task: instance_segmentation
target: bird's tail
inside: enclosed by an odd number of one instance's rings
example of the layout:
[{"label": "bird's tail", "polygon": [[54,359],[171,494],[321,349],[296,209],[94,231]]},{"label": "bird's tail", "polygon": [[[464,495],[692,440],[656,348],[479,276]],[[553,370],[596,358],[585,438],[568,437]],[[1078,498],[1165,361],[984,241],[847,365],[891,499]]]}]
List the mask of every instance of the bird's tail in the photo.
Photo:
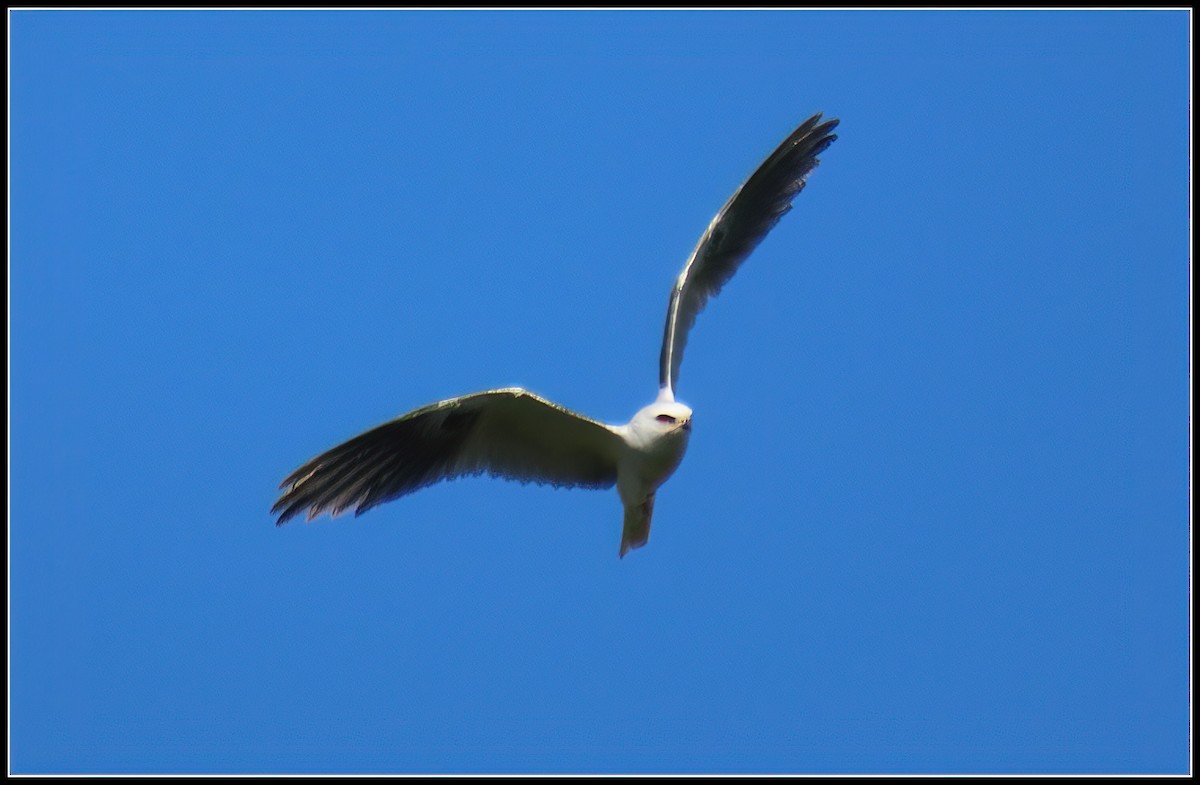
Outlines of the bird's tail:
[{"label": "bird's tail", "polygon": [[623,532],[619,554],[622,558],[628,551],[642,547],[648,541],[655,497],[652,493],[641,503],[625,507],[624,515]]}]

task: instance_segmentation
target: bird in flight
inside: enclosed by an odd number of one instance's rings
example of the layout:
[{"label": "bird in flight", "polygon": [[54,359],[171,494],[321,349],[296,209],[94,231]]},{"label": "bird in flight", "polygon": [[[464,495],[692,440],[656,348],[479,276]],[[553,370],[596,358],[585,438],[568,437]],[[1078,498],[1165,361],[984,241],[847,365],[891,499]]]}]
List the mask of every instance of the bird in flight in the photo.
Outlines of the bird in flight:
[{"label": "bird in flight", "polygon": [[619,556],[648,542],[656,491],[676,471],[689,441],[693,411],[674,397],[689,329],[710,298],[715,296],[769,231],[788,212],[822,153],[835,139],[836,118],[822,122],[820,112],[798,126],[731,196],[705,230],[671,289],[659,365],[659,390],[656,400],[638,411],[626,425],[603,424],[520,388],[493,389],[436,402],[388,421],[316,456],[291,473],[280,486],[284,491],[272,509],[279,525],[304,512],[310,520],[329,510],[334,517],[353,506],[357,516],[374,507],[444,480],[483,473],[523,482],[601,489],[616,487],[625,512]]}]

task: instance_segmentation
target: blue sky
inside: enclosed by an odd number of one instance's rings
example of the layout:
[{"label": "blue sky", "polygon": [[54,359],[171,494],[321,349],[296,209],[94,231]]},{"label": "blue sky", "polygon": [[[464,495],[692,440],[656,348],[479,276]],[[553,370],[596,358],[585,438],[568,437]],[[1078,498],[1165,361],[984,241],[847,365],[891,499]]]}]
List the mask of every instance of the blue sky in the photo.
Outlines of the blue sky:
[{"label": "blue sky", "polygon": [[[10,771],[23,772],[1186,772],[1189,765],[1189,15],[1177,12],[22,12],[10,13]],[[667,290],[701,231],[736,186],[789,131],[816,110],[841,119],[838,138],[788,215],[696,322],[677,392],[697,413],[687,458],[659,493],[650,545],[618,561],[621,514],[616,492],[572,491],[482,479],[445,483],[364,514],[276,528],[269,512],[280,479],[310,456],[415,406],[478,390],[518,384],[601,420],[623,422],[653,398]]]}]

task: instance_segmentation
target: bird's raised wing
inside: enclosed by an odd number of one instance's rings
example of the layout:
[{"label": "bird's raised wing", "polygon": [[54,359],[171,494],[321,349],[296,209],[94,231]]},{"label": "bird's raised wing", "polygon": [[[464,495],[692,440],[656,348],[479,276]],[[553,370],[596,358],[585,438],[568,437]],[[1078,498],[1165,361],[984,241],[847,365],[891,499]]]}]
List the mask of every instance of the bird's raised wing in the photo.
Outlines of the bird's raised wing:
[{"label": "bird's raised wing", "polygon": [[610,488],[617,480],[617,459],[623,440],[613,429],[518,388],[482,392],[443,401],[416,410],[366,432],[313,458],[286,478],[280,487],[286,490],[272,508],[280,525],[306,510],[309,521],[327,510],[335,516],[354,505],[356,516],[377,505],[449,478],[486,473],[519,481],[594,488]]},{"label": "bird's raised wing", "polygon": [[660,359],[660,396],[672,399],[689,330],[705,305],[735,273],[739,266],[791,207],[792,200],[805,186],[805,178],[819,163],[817,156],[838,137],[830,132],[839,124],[836,118],[822,123],[819,113],[804,122],[768,157],[717,213],[688,259],[671,292]]}]

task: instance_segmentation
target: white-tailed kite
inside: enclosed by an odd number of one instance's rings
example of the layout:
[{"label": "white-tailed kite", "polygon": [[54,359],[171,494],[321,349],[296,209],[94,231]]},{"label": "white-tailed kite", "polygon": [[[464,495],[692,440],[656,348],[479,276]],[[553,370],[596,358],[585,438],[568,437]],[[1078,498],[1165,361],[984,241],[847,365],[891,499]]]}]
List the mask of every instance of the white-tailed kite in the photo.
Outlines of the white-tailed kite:
[{"label": "white-tailed kite", "polygon": [[675,470],[686,452],[693,412],[674,397],[688,332],[698,314],[785,213],[818,163],[817,156],[837,138],[832,132],[839,120],[822,121],[819,112],[793,131],[721,208],[701,237],[671,290],[660,360],[660,388],[656,401],[638,411],[626,425],[608,425],[585,417],[520,388],[495,389],[440,401],[400,416],[316,456],[288,476],[279,487],[286,489],[272,508],[279,526],[306,510],[308,521],[328,510],[335,516],[353,505],[357,516],[377,505],[447,479],[483,473],[519,481],[570,487],[609,488],[615,484],[625,511],[619,556],[647,543],[656,491]]}]

